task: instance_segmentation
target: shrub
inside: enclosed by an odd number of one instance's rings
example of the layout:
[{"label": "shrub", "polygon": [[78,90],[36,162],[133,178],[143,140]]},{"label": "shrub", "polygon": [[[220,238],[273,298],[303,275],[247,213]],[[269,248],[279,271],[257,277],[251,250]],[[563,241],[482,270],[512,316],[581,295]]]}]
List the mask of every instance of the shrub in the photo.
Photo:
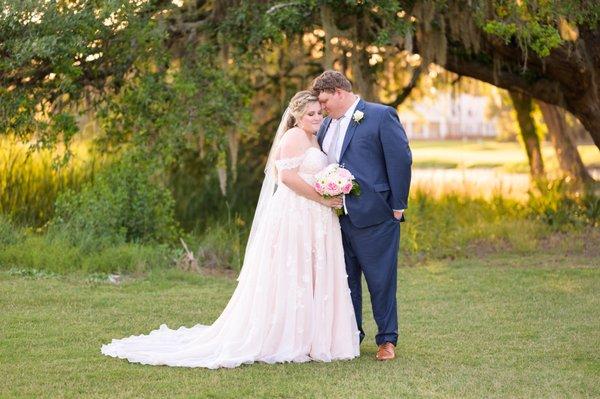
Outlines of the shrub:
[{"label": "shrub", "polygon": [[138,156],[130,154],[100,173],[94,181],[86,184],[80,192],[68,191],[60,195],[56,204],[55,216],[50,225],[50,236],[64,238],[88,251],[95,251],[115,245],[121,245],[126,242],[152,243],[163,242],[174,242],[180,232],[174,217],[174,202],[170,191],[157,182],[152,163],[147,160],[140,160]]},{"label": "shrub", "polygon": [[536,191],[530,191],[527,206],[530,217],[542,221],[556,230],[564,230],[574,226],[579,227],[590,226],[595,227],[600,226],[600,198],[591,191],[575,192],[570,191],[564,179],[548,183],[545,187],[541,187]]}]

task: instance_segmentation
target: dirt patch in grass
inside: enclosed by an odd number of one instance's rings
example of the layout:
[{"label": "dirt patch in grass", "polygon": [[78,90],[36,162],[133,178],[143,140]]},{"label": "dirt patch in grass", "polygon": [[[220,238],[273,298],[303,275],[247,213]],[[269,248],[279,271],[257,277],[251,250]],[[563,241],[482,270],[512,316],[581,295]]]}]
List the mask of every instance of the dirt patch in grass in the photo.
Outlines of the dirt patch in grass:
[{"label": "dirt patch in grass", "polygon": [[472,258],[485,258],[495,254],[504,253],[512,253],[533,254],[538,253],[549,254],[553,254],[561,256],[571,256],[575,255],[587,258],[597,258],[600,267],[600,230],[588,227],[576,232],[554,232],[539,238],[531,238],[536,241],[532,246],[531,251],[516,248],[514,244],[507,240],[502,238],[488,239],[479,239],[471,241],[468,245],[464,253],[465,257]]},{"label": "dirt patch in grass", "polygon": [[566,255],[578,255],[593,258],[598,258],[598,264],[600,267],[600,229],[589,227],[577,232],[557,232],[540,239],[538,246],[540,250],[550,253],[558,253]]},{"label": "dirt patch in grass", "polygon": [[204,276],[219,277],[225,277],[233,279],[238,277],[238,271],[229,268],[215,267],[200,267],[200,274]]},{"label": "dirt patch in grass", "polygon": [[470,242],[465,252],[467,257],[485,258],[491,255],[503,252],[510,252],[514,250],[513,246],[508,240],[504,239],[477,239]]}]

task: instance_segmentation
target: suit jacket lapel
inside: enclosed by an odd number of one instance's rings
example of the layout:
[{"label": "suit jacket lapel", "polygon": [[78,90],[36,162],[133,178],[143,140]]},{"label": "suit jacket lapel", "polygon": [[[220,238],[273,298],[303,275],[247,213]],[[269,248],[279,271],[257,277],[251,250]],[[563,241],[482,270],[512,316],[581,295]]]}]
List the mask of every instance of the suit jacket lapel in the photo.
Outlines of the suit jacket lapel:
[{"label": "suit jacket lapel", "polygon": [[[339,158],[341,162],[342,157],[348,146],[350,141],[355,133],[355,132],[359,125],[352,117],[345,135],[344,140],[340,154]],[[365,102],[361,99],[357,105],[355,111],[358,110],[363,111],[365,107]],[[363,121],[360,122],[364,123]]]},{"label": "suit jacket lapel", "polygon": [[332,118],[328,117],[327,117],[322,124],[317,136],[317,140],[322,151],[323,150],[322,146],[326,133],[331,122]]}]

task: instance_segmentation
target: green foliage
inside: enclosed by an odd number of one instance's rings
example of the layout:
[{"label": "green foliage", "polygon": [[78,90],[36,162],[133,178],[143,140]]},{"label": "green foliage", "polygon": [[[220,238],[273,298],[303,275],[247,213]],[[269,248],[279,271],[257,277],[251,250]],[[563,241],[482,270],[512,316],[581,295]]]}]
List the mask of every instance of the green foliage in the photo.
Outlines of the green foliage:
[{"label": "green foliage", "polygon": [[[151,269],[169,266],[180,251],[168,246],[157,244],[161,226],[151,218],[164,219],[165,213],[152,213],[148,208],[162,207],[165,199],[160,192],[137,199],[141,186],[146,190],[154,191],[139,178],[121,171],[112,178],[123,178],[133,182],[125,184],[126,189],[116,185],[110,185],[117,194],[109,193],[102,174],[95,182],[95,187],[85,187],[76,200],[70,197],[57,214],[70,216],[63,221],[53,223],[48,234],[36,235],[30,232],[24,232],[5,220],[0,219],[0,266],[48,270],[62,274],[71,272],[138,273]],[[531,254],[539,250],[541,244],[557,231],[578,232],[599,226],[600,202],[598,198],[586,197],[579,200],[567,199],[555,189],[555,194],[534,197],[526,204],[500,197],[486,200],[450,193],[438,199],[418,190],[412,194],[406,223],[402,224],[402,233],[399,266],[422,264],[435,259],[477,257],[499,252]],[[234,212],[228,211],[225,217],[216,214],[209,216],[203,229],[185,238],[189,249],[193,251],[201,267],[239,270],[242,264],[247,237],[252,218],[252,213],[240,213],[238,209]],[[127,243],[128,229],[138,234],[133,243]],[[136,195],[126,198],[123,193],[130,190]],[[137,202],[137,206],[126,206],[127,201]]]},{"label": "green foliage", "polygon": [[[248,134],[251,123],[251,111],[249,107],[251,96],[247,78],[234,67],[222,69],[214,46],[199,46],[187,60],[174,60],[172,65],[166,71],[150,72],[129,80],[120,91],[100,108],[98,116],[105,134],[97,141],[105,151],[131,146],[157,162],[156,167],[165,172],[187,167],[184,162],[194,162],[203,176],[214,172],[217,167],[227,169],[227,160],[231,161],[229,171],[235,173],[237,166],[234,162],[238,155],[234,145],[241,136]],[[195,186],[199,192],[209,188],[202,185]]]},{"label": "green foliage", "polygon": [[197,248],[196,252],[200,265],[204,267],[222,267],[236,270],[240,270],[243,263],[243,258],[251,221],[250,217],[245,219],[237,213],[233,218],[229,217],[225,221],[211,223],[195,242],[191,242],[193,248]]},{"label": "green foliage", "polygon": [[398,17],[397,13],[410,6],[395,0],[340,1],[334,0],[303,0],[290,2],[273,1],[256,3],[250,2],[241,2],[237,7],[233,7],[223,22],[219,27],[219,31],[227,43],[232,45],[237,55],[251,61],[256,62],[276,45],[281,44],[284,39],[310,32],[322,25],[320,12],[324,6],[331,9],[339,23],[339,27],[344,30],[353,28],[353,17],[358,17],[359,23],[377,25],[377,30],[373,30],[371,39],[375,45],[382,46],[392,44],[392,39],[412,28],[411,24],[404,19]]},{"label": "green foliage", "polygon": [[537,244],[537,239],[544,234],[544,226],[539,223],[526,220],[526,213],[521,205],[516,201],[495,196],[491,201],[450,193],[440,198],[433,198],[427,192],[415,191],[411,197],[407,214],[408,222],[403,224],[400,253],[408,263],[420,262],[426,259],[437,258],[469,256],[481,252],[493,252],[509,247],[513,250],[522,251],[530,250]]},{"label": "green foliage", "polygon": [[542,25],[537,21],[528,21],[525,26],[519,29],[515,23],[504,23],[500,21],[490,21],[484,26],[484,30],[488,33],[496,35],[502,38],[508,44],[516,36],[519,43],[524,51],[529,47],[534,50],[537,55],[541,57],[545,57],[549,55],[551,50],[563,43],[558,31],[555,27]]},{"label": "green foliage", "polygon": [[[53,148],[60,142],[68,145],[78,130],[74,116],[77,112],[90,108],[98,113],[104,133],[102,141],[104,150],[115,150],[127,142],[143,148],[150,154],[160,153],[165,164],[176,161],[180,152],[188,147],[203,147],[200,152],[218,156],[227,152],[227,136],[234,130],[243,131],[248,123],[248,94],[243,81],[249,77],[236,72],[234,67],[223,69],[226,62],[215,42],[191,43],[184,49],[185,57],[179,59],[168,47],[168,18],[180,11],[172,2],[126,2],[115,0],[99,3],[87,0],[67,5],[60,2],[27,1],[5,1],[1,2],[0,31],[2,56],[0,69],[0,131],[13,134],[41,148]],[[69,146],[63,155],[68,158]]]},{"label": "green foliage", "polygon": [[156,268],[165,268],[173,263],[173,250],[165,245],[122,244],[117,246],[109,247],[97,252],[90,253],[83,258],[81,270],[87,273],[97,272],[98,273],[127,273],[140,274]]},{"label": "green foliage", "polygon": [[[203,231],[196,244],[205,261],[239,267],[247,227],[241,222],[222,221],[232,208],[241,214],[251,213],[264,155],[282,107],[292,92],[323,66],[293,43],[303,34],[321,27],[320,12],[325,5],[331,8],[338,28],[368,27],[352,39],[354,48],[404,43],[398,38],[411,28],[409,12],[402,18],[396,13],[410,10],[416,3],[387,0],[343,1],[320,0],[249,2],[201,5],[195,10],[209,18],[184,13],[169,1],[125,2],[116,0],[68,2],[1,1],[0,38],[0,131],[31,142],[34,148],[59,148],[58,154],[69,158],[69,144],[78,130],[76,113],[90,107],[100,124],[100,149],[125,157],[95,177],[94,163],[80,172],[49,158],[32,168],[20,157],[0,163],[0,210],[20,222],[41,225],[53,216],[53,205],[58,195],[57,212],[49,226],[48,238],[65,254],[56,270],[79,269],[109,271],[123,263],[126,270],[135,269],[138,259],[146,259],[145,251],[130,243],[173,243],[179,234],[174,214],[188,228]],[[543,234],[546,223],[555,226],[587,224],[598,215],[597,199],[574,200],[555,206],[559,201],[552,198],[530,203],[531,215],[547,215],[538,220],[526,219],[529,211],[508,201],[486,202],[453,196],[437,200],[416,193],[417,209],[411,209],[403,240],[408,256],[443,257],[464,253],[473,242],[505,242],[519,248],[528,248],[525,234]],[[488,32],[532,49],[542,56],[561,43],[556,24],[568,15],[570,22],[593,25],[599,17],[598,6],[586,2],[494,1],[486,20]],[[7,245],[18,245],[9,225],[0,223],[0,240]],[[25,239],[40,252],[52,244],[44,236]],[[44,255],[32,255],[27,264],[42,268],[53,261]],[[175,30],[181,22],[199,28],[193,32]],[[300,52],[297,60],[284,53],[291,47]],[[219,182],[228,190],[225,198],[220,192]],[[570,207],[571,213],[562,214],[561,206]],[[96,256],[88,265],[82,256]],[[326,39],[316,34],[317,45]],[[223,182],[224,172],[232,177]]]},{"label": "green foliage", "polygon": [[48,236],[40,236],[29,234],[19,241],[2,247],[0,251],[0,268],[34,269],[54,272],[63,274],[70,273],[75,273],[81,270],[81,250],[64,240],[54,239]]},{"label": "green foliage", "polygon": [[559,180],[557,181],[548,183],[545,187],[540,187],[540,189],[530,191],[528,204],[528,210],[530,217],[542,221],[556,230],[565,230],[574,227],[581,227],[585,226],[600,227],[600,197],[590,192],[578,193],[574,193],[570,191],[565,180]]},{"label": "green foliage", "polygon": [[553,27],[541,25],[540,23],[536,22],[529,24],[528,29],[530,36],[527,40],[529,42],[529,46],[541,57],[547,57],[552,49],[559,46],[563,41],[557,31]]},{"label": "green foliage", "polygon": [[54,204],[59,193],[69,189],[78,190],[84,182],[92,180],[96,171],[101,168],[106,161],[103,156],[96,154],[86,155],[87,149],[84,145],[75,144],[75,155],[66,165],[58,165],[54,164],[55,153],[48,150],[31,151],[26,145],[19,143],[11,138],[0,138],[0,214],[8,215],[16,222],[33,226],[43,226],[54,214]]},{"label": "green foliage", "polygon": [[47,235],[34,235],[30,233],[21,235],[19,240],[6,243],[0,242],[0,268],[19,270],[19,275],[26,275],[37,276],[41,273],[73,274],[90,273],[117,273],[140,274],[155,268],[164,268],[172,264],[173,251],[164,245],[146,245],[131,243],[121,244],[92,251],[86,251],[82,247],[65,240]]},{"label": "green foliage", "polygon": [[78,130],[73,115],[75,105],[82,106],[85,94],[89,94],[91,87],[95,88],[93,96],[87,96],[84,101],[92,104],[119,87],[136,62],[152,59],[160,62],[162,52],[159,44],[164,36],[164,27],[151,17],[155,2],[126,2],[114,0],[105,2],[85,1],[75,3],[4,0],[0,4],[3,12],[0,16],[0,35],[3,39],[0,47],[3,55],[0,59],[0,131],[27,138],[35,136],[37,145],[46,148],[53,147],[59,140],[67,144]]},{"label": "green foliage", "polygon": [[94,181],[83,186],[81,192],[68,191],[60,195],[57,201],[55,218],[51,221],[49,233],[55,237],[61,237],[74,244],[80,245],[84,250],[89,251],[130,242],[173,242],[179,236],[179,230],[175,221],[173,211],[174,203],[170,191],[162,186],[154,173],[153,164],[135,154],[129,154],[100,173]]},{"label": "green foliage", "polygon": [[99,236],[97,231],[90,232],[83,230],[75,231],[72,224],[58,234],[38,234],[29,229],[23,229],[10,222],[6,217],[0,215],[0,269],[12,269],[11,274],[33,277],[43,277],[50,276],[54,273],[62,274],[77,273],[143,273],[156,268],[163,268],[172,264],[174,251],[166,245],[153,242],[149,245],[134,243],[109,243],[106,236]]},{"label": "green foliage", "polygon": [[0,250],[5,246],[13,244],[21,240],[24,234],[6,217],[0,213]]},{"label": "green foliage", "polygon": [[491,21],[486,24],[485,28],[486,32],[496,35],[504,39],[505,43],[508,44],[516,33],[517,29],[516,24],[512,23],[503,23],[499,21]]},{"label": "green foliage", "polygon": [[[549,199],[545,196],[532,198],[527,204],[498,196],[489,200],[471,197],[467,195],[448,193],[440,198],[435,198],[426,192],[417,190],[411,194],[407,216],[408,221],[402,225],[400,265],[421,264],[428,260],[435,259],[469,257],[510,250],[514,253],[526,254],[535,251],[541,241],[557,229],[565,231],[597,226],[600,203],[597,198],[567,203],[562,195]],[[236,215],[234,219],[213,219],[199,235],[199,240],[191,243],[190,248],[198,248],[198,253],[204,263],[236,268],[242,259],[251,216]]]},{"label": "green foliage", "polygon": [[228,13],[217,29],[222,40],[230,45],[233,53],[237,60],[249,63],[260,63],[265,55],[264,50],[273,50],[274,46],[282,43],[286,34],[291,35],[300,34],[306,28],[307,16],[312,15],[315,10],[315,1],[310,0],[293,2],[286,4],[278,4],[278,2],[241,2]]},{"label": "green foliage", "polygon": [[523,51],[526,61],[529,48],[533,50],[539,57],[545,57],[549,55],[551,50],[571,39],[561,37],[560,26],[569,24],[584,25],[594,28],[600,19],[600,7],[597,2],[564,0],[560,1],[527,0],[523,1],[505,0],[492,0],[489,4],[493,10],[491,17],[484,14],[488,7],[482,6],[476,7],[476,17],[485,32],[501,37],[507,43],[514,39]]}]

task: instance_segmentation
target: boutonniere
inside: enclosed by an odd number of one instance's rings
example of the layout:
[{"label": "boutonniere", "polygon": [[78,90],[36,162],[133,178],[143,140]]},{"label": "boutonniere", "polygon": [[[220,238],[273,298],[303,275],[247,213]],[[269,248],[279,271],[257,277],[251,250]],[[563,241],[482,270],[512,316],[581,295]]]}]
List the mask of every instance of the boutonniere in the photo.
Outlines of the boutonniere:
[{"label": "boutonniere", "polygon": [[358,110],[356,110],[353,115],[353,120],[358,124],[361,122],[364,117],[364,113],[362,111]]}]

